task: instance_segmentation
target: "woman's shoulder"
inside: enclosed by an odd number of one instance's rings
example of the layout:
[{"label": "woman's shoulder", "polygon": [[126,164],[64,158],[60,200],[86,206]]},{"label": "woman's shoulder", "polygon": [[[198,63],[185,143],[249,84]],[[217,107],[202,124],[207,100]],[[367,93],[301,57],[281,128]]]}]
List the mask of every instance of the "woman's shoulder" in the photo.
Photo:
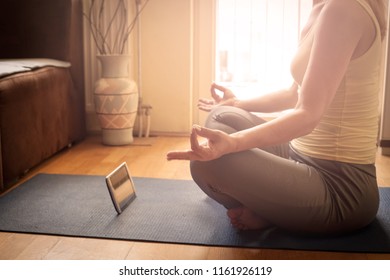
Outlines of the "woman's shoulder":
[{"label": "woman's shoulder", "polygon": [[363,17],[368,17],[367,10],[363,7],[369,5],[363,0],[326,0],[323,10],[323,14],[329,17],[333,17],[333,19],[339,21],[337,22],[342,22],[348,20],[354,20],[359,21]]},{"label": "woman's shoulder", "polygon": [[[319,21],[322,23],[322,27],[326,29],[332,29],[332,32],[336,32],[337,30],[346,32],[348,30],[355,32],[359,32],[359,30],[366,30],[367,25],[372,25],[372,21],[370,16],[360,2],[364,2],[364,0],[327,0],[324,6],[319,17]],[[346,36],[349,34],[345,34]]]}]

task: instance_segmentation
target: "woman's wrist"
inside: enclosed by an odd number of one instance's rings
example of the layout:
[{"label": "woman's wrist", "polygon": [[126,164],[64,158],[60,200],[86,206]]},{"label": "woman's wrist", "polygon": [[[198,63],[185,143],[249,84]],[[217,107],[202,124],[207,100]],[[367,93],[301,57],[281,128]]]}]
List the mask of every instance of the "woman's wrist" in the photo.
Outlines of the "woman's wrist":
[{"label": "woman's wrist", "polygon": [[242,108],[240,106],[241,102],[242,101],[237,98],[233,98],[232,106],[238,108]]}]

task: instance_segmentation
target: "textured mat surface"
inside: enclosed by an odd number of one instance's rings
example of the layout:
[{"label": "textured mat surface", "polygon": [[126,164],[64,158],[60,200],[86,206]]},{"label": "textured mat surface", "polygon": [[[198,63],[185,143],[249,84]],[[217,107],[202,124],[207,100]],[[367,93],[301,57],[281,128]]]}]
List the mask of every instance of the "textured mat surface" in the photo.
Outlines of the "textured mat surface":
[{"label": "textured mat surface", "polygon": [[381,188],[381,202],[376,221],[366,228],[347,236],[327,238],[307,237],[299,237],[274,229],[261,232],[238,233],[230,226],[225,209],[205,196],[192,181],[144,178],[134,178],[137,197],[121,215],[117,215],[111,201],[103,176],[39,174],[0,198],[0,231],[49,234],[68,236],[90,237],[158,242],[223,246],[328,251],[390,253],[390,188]]}]

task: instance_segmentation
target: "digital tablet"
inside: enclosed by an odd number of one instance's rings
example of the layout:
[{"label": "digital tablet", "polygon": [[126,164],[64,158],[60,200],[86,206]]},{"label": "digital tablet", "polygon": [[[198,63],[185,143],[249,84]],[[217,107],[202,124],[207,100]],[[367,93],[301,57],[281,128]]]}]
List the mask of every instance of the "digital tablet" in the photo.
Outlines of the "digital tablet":
[{"label": "digital tablet", "polygon": [[116,210],[118,214],[121,214],[128,205],[135,199],[136,195],[134,184],[132,179],[128,168],[126,162],[124,162],[108,175],[106,177],[106,183],[113,203]]}]

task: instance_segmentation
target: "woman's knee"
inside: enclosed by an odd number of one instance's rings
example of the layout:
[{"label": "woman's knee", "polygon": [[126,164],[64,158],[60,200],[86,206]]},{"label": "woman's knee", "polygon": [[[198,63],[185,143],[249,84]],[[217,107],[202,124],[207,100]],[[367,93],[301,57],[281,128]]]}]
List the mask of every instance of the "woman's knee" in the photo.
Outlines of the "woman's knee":
[{"label": "woman's knee", "polygon": [[197,183],[197,185],[207,193],[211,191],[217,193],[224,193],[224,191],[218,188],[226,185],[221,181],[220,175],[219,177],[220,171],[218,165],[217,160],[212,161],[208,161],[204,162],[200,161],[191,161],[190,165],[190,169],[193,180]]},{"label": "woman's knee", "polygon": [[226,193],[224,189],[219,189],[227,185],[221,182],[219,176],[215,176],[215,173],[220,173],[216,169],[212,162],[192,161],[190,165],[191,172],[193,179],[197,184],[202,191],[211,198],[219,203],[228,209],[238,207],[242,204],[233,197]]},{"label": "woman's knee", "polygon": [[205,162],[197,161],[191,161],[190,164],[190,170],[193,180],[199,185],[204,185],[207,181],[207,177],[209,176],[207,168],[205,165],[206,164]]},{"label": "woman's knee", "polygon": [[209,115],[206,121],[206,127],[214,129],[218,129],[226,132],[227,133],[231,133],[242,130],[247,129],[265,122],[264,120],[249,112],[239,108],[227,106],[220,106],[212,110]]}]

